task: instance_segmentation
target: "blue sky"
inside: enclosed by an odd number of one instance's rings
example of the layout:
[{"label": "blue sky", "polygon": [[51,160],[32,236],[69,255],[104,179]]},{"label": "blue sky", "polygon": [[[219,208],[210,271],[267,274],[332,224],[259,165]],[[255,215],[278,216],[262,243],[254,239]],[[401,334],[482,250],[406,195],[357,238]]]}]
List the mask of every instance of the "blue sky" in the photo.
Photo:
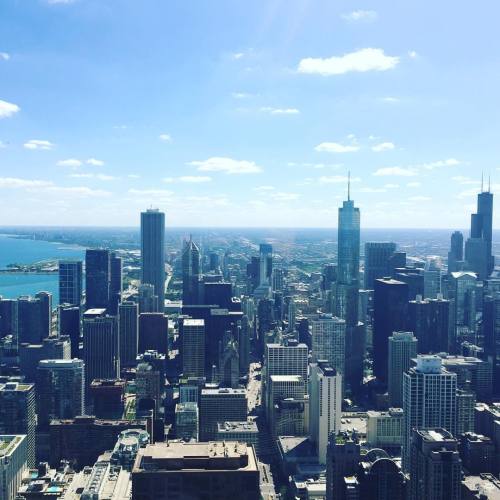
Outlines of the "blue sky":
[{"label": "blue sky", "polygon": [[0,9],[0,225],[138,225],[139,211],[152,205],[167,211],[167,223],[174,226],[287,226],[336,227],[338,207],[345,195],[347,170],[352,170],[352,195],[362,211],[363,227],[468,227],[482,170],[492,176],[492,190],[500,192],[500,43],[498,33],[499,3],[491,1],[461,2],[442,0],[438,2],[297,0],[1,0]]}]

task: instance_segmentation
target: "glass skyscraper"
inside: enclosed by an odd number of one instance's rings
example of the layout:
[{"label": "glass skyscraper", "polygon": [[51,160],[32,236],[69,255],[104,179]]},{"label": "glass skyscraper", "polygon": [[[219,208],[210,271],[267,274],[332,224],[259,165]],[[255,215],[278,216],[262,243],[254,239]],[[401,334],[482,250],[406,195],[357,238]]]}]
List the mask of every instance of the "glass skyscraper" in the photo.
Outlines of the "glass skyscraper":
[{"label": "glass skyscraper", "polygon": [[142,283],[150,284],[154,286],[155,293],[161,305],[163,306],[165,290],[165,214],[157,209],[149,209],[141,214],[141,279]]}]

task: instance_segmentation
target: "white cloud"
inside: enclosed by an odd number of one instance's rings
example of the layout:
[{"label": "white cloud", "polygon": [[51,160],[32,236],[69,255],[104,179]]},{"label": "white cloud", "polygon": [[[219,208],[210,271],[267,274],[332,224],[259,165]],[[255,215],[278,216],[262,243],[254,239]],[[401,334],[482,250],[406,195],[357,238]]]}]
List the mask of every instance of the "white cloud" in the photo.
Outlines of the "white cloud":
[{"label": "white cloud", "polygon": [[10,58],[10,54],[9,54],[6,52],[0,52],[0,60],[8,61]]},{"label": "white cloud", "polygon": [[140,177],[140,175],[136,174],[128,174],[127,177],[133,179],[139,179]]},{"label": "white cloud", "polygon": [[181,182],[188,183],[203,183],[212,181],[212,178],[208,176],[182,176],[177,179]]},{"label": "white cloud", "polygon": [[159,139],[164,142],[171,142],[172,140],[171,136],[169,134],[163,133],[159,135]]},{"label": "white cloud", "polygon": [[103,181],[110,181],[115,180],[118,178],[117,177],[109,175],[104,174],[82,173],[74,173],[69,176],[69,177],[74,178],[94,178]]},{"label": "white cloud", "polygon": [[104,166],[104,161],[93,158],[90,158],[86,160],[86,162],[87,164],[93,166]]},{"label": "white cloud", "polygon": [[252,94],[247,93],[243,92],[234,92],[230,95],[235,99],[246,99],[252,97]]},{"label": "white cloud", "polygon": [[407,187],[412,188],[416,188],[421,187],[421,183],[417,181],[413,182],[410,182],[406,184]]},{"label": "white cloud", "polygon": [[66,5],[74,3],[77,0],[47,0],[47,3],[50,5],[64,4]]},{"label": "white cloud", "polygon": [[341,18],[349,22],[357,22],[362,21],[367,22],[371,22],[375,21],[378,17],[377,12],[372,10],[356,10],[351,12],[347,13],[341,15]]},{"label": "white cloud", "polygon": [[296,114],[300,114],[299,110],[295,108],[283,108],[265,107],[261,107],[260,110],[261,112],[268,113],[274,115],[285,115]]},{"label": "white cloud", "polygon": [[362,187],[364,188],[360,188],[358,191],[362,193],[382,193],[386,192],[386,189],[382,188],[376,188],[366,187]]},{"label": "white cloud", "polygon": [[[343,183],[347,184],[348,180],[348,176],[342,175],[335,175],[331,176],[323,176],[319,177],[318,182],[322,184]],[[351,179],[351,183],[356,182],[360,182],[361,180],[360,178],[356,177],[352,178]]]},{"label": "white cloud", "polygon": [[389,189],[396,189],[400,187],[399,184],[395,184],[389,183],[390,184],[386,184],[385,183],[384,188]]},{"label": "white cloud", "polygon": [[238,160],[226,157],[212,157],[203,161],[193,161],[188,164],[197,167],[198,172],[199,171],[223,172],[227,174],[250,174],[262,172],[262,168],[252,161]]},{"label": "white cloud", "polygon": [[400,102],[400,99],[396,97],[391,96],[387,96],[380,99],[384,102],[391,103],[396,103]]},{"label": "white cloud", "polygon": [[391,150],[395,149],[395,145],[391,142],[382,142],[371,147],[372,151],[377,152],[382,152]]},{"label": "white cloud", "polygon": [[166,177],[161,180],[166,183],[171,183],[175,182],[175,178],[173,177]]},{"label": "white cloud", "polygon": [[38,140],[34,139],[36,140],[31,140],[27,141],[24,145],[24,148],[32,150],[39,150],[37,149],[46,150],[51,150],[54,146],[54,144],[49,141],[45,140]]},{"label": "white cloud", "polygon": [[424,196],[412,196],[407,199],[410,201],[418,202],[419,201],[430,201],[431,199],[430,197]]},{"label": "white cloud", "polygon": [[79,160],[74,158],[70,158],[70,159],[61,160],[56,163],[57,166],[75,168],[80,167],[83,163]]},{"label": "white cloud", "polygon": [[0,188],[6,188],[10,189],[23,188],[44,187],[51,186],[53,183],[49,181],[35,180],[26,179],[9,177],[0,177]]},{"label": "white cloud", "polygon": [[128,193],[134,195],[146,196],[155,197],[169,197],[173,195],[173,192],[168,190],[156,189],[135,189],[133,188],[128,190]]},{"label": "white cloud", "polygon": [[456,176],[452,177],[452,180],[462,185],[479,185],[481,181],[477,180],[474,180],[468,177],[464,176]]},{"label": "white cloud", "polygon": [[[68,187],[54,186],[48,186],[50,187],[43,188],[43,192],[54,194],[63,195],[68,195],[72,197],[76,196],[85,198],[88,197],[107,197],[112,194],[108,191],[97,189],[93,189],[83,186]],[[35,191],[30,189],[31,193]]]},{"label": "white cloud", "polygon": [[6,148],[7,146],[7,144],[5,142],[1,141],[0,142],[0,149]]},{"label": "white cloud", "polygon": [[347,145],[331,142],[323,142],[316,146],[315,150],[319,152],[340,153],[344,153],[355,152],[359,150],[359,146],[355,145],[356,144]]},{"label": "white cloud", "polygon": [[20,107],[18,105],[2,100],[0,100],[0,119],[2,118],[6,118],[10,117],[16,113],[20,111]]},{"label": "white cloud", "polygon": [[399,62],[399,57],[387,56],[382,49],[369,48],[365,48],[360,50],[340,56],[335,56],[328,58],[307,58],[303,59],[299,62],[298,73],[315,74],[319,74],[323,76],[338,75],[353,72],[384,71],[395,68]]},{"label": "white cloud", "polygon": [[270,196],[274,201],[281,202],[292,201],[297,200],[300,196],[301,195],[297,193],[281,192],[277,192],[275,193],[271,193]]},{"label": "white cloud", "polygon": [[231,54],[231,58],[235,60],[238,60],[244,57],[245,53],[243,52],[236,52]]},{"label": "white cloud", "polygon": [[415,59],[418,58],[418,53],[416,51],[412,50],[410,50],[409,52],[408,50],[408,55],[411,59]]},{"label": "white cloud", "polygon": [[449,166],[456,166],[462,163],[458,160],[454,158],[448,158],[450,159],[436,161],[430,163],[422,164],[421,167],[428,170],[432,170],[437,168]]},{"label": "white cloud", "polygon": [[386,167],[378,169],[377,171],[372,174],[375,176],[402,176],[407,177],[414,176],[418,175],[414,168],[406,168],[395,166],[397,167]]}]

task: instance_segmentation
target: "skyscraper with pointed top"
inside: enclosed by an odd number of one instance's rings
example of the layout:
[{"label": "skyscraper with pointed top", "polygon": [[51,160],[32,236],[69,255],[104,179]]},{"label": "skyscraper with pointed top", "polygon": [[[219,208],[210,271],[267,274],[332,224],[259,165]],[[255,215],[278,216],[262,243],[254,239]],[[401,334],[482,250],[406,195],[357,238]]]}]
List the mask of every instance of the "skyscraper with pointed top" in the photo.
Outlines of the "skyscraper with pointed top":
[{"label": "skyscraper with pointed top", "polygon": [[198,303],[198,291],[200,275],[200,251],[198,247],[194,242],[191,235],[189,241],[184,241],[184,246],[182,254],[182,267],[183,289],[183,293],[182,297],[184,305],[193,305]]},{"label": "skyscraper with pointed top", "polygon": [[488,181],[488,190],[484,191],[484,179],[482,176],[481,187],[481,191],[478,195],[477,202],[477,213],[471,214],[471,227],[470,236],[465,245],[465,259],[469,269],[477,273],[480,279],[485,279],[489,277],[494,269],[494,257],[492,254],[492,233],[493,211],[493,195],[491,192],[491,180]]}]

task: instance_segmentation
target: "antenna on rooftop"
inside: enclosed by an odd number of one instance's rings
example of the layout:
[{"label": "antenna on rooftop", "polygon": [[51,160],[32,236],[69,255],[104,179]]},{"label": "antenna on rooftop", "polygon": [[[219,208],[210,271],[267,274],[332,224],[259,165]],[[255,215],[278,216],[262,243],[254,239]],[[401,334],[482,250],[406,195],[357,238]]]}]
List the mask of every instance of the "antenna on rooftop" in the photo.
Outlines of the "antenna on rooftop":
[{"label": "antenna on rooftop", "polygon": [[350,171],[348,171],[348,201],[350,201],[350,183],[351,185]]}]

